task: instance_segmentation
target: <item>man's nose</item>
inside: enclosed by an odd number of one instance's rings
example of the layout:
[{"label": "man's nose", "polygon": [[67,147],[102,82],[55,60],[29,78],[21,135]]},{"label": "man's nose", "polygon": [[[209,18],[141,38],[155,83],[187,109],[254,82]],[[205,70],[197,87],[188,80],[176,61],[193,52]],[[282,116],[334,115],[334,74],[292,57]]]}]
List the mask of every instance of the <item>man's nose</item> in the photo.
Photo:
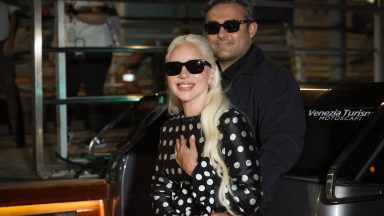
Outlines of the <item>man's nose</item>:
[{"label": "man's nose", "polygon": [[221,38],[226,36],[227,34],[227,32],[223,26],[220,26],[218,34],[219,35],[217,36]]}]

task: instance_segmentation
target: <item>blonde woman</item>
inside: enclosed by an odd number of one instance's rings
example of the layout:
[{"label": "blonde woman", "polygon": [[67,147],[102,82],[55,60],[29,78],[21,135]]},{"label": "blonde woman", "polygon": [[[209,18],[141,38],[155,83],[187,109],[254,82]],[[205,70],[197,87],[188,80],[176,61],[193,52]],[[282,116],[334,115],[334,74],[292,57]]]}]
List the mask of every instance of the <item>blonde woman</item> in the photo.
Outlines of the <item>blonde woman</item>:
[{"label": "blonde woman", "polygon": [[258,146],[247,118],[238,110],[232,107],[222,91],[219,71],[212,51],[204,36],[190,34],[177,37],[169,45],[166,57],[165,70],[169,92],[168,99],[169,113],[174,116],[161,127],[159,150],[152,186],[153,209],[156,215],[257,215],[262,196],[261,189],[261,181],[258,157]]}]

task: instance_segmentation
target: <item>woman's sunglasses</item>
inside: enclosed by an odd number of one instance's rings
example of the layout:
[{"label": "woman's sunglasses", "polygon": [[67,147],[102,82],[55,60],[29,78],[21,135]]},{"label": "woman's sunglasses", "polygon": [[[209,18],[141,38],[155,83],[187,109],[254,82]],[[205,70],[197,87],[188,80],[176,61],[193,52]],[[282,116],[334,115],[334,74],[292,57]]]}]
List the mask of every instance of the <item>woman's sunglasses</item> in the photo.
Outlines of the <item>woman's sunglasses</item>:
[{"label": "woman's sunglasses", "polygon": [[198,74],[202,72],[203,72],[204,68],[206,65],[210,67],[211,67],[211,64],[208,62],[204,60],[196,59],[198,60],[190,60],[184,63],[175,61],[166,62],[165,65],[165,73],[169,76],[175,76],[180,74],[183,66],[185,66],[189,73],[192,74]]},{"label": "woman's sunglasses", "polygon": [[215,21],[205,23],[204,26],[205,30],[208,35],[212,35],[220,33],[219,32],[221,27],[222,27],[227,31],[225,32],[231,33],[239,31],[240,25],[244,23],[251,23],[254,21],[247,19],[245,20],[227,20],[222,24],[219,23]]}]

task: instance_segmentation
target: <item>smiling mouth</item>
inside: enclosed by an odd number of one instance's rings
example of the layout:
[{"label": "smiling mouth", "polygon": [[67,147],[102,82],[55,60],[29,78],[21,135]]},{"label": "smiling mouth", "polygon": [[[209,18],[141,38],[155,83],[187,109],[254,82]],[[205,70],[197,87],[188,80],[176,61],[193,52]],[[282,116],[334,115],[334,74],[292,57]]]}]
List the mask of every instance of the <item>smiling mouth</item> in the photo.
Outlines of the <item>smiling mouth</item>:
[{"label": "smiling mouth", "polygon": [[189,84],[184,83],[180,83],[178,84],[177,85],[178,89],[183,90],[188,90],[192,89],[195,85],[196,84],[188,83]]}]

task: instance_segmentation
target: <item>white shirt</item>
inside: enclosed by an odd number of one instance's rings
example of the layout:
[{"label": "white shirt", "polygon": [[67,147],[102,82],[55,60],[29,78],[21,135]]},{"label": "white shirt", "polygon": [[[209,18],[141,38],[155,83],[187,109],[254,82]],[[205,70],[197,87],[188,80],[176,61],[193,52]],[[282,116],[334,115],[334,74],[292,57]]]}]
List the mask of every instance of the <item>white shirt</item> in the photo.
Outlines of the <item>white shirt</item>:
[{"label": "white shirt", "polygon": [[19,10],[19,7],[12,5],[7,4],[2,2],[0,2],[0,41],[1,41],[5,40],[8,36],[9,32],[9,15],[18,10]]},{"label": "white shirt", "polygon": [[[107,47],[113,45],[112,35],[109,29],[107,22],[103,24],[98,25],[94,25],[86,23],[74,18],[70,21],[69,15],[65,17],[66,46],[71,47],[79,46],[92,47]],[[102,2],[88,1],[75,1],[74,6],[73,4],[74,9],[79,9],[83,7],[100,6],[106,5]],[[70,3],[72,1],[66,1]]]}]

